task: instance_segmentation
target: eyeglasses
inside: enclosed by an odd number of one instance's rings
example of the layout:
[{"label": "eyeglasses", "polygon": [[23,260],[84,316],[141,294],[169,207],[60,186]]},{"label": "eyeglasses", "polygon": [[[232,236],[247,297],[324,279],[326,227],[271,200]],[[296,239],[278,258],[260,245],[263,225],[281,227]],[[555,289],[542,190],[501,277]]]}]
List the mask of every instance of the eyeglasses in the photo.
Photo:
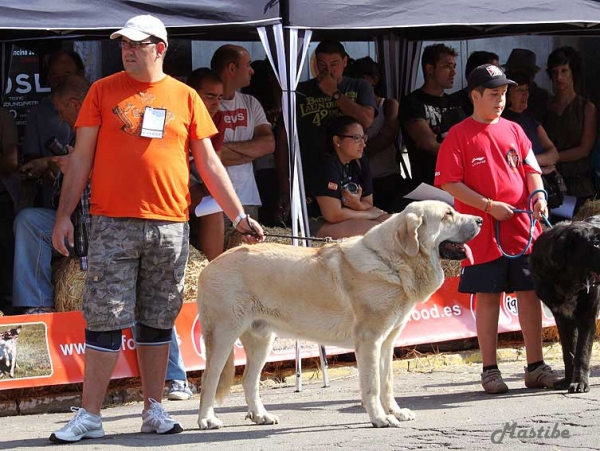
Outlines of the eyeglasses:
[{"label": "eyeglasses", "polygon": [[157,44],[154,42],[147,42],[129,41],[121,40],[119,41],[118,42],[118,46],[122,49],[128,49],[137,50],[144,46],[145,46],[153,44]]},{"label": "eyeglasses", "polygon": [[341,138],[350,138],[357,144],[361,142],[361,140],[365,142],[366,143],[368,139],[368,137],[367,135],[363,135],[355,134],[353,135],[337,135]]}]

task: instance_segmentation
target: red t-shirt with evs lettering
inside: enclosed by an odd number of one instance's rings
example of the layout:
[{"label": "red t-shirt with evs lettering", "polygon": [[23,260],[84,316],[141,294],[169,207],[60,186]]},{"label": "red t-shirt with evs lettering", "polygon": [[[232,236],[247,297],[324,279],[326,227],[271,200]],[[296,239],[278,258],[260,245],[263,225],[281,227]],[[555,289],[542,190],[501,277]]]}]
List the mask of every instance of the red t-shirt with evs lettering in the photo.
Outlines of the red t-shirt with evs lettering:
[{"label": "red t-shirt with evs lettering", "polygon": [[[540,173],[531,145],[522,128],[516,123],[500,118],[498,122],[493,124],[486,124],[478,122],[472,118],[468,118],[450,129],[440,148],[437,160],[434,184],[439,187],[445,183],[462,182],[476,192],[487,198],[507,203],[518,209],[528,209],[527,204],[529,193],[526,183],[526,173]],[[502,256],[497,244],[495,233],[496,221],[491,215],[455,199],[455,209],[462,213],[483,217],[482,231],[468,243],[473,253],[474,264],[480,264],[492,261]],[[516,213],[511,219],[501,222],[500,231],[500,240],[503,250],[510,255],[516,255],[524,249],[529,239],[530,222],[528,214]],[[542,231],[538,222],[534,231],[534,240]],[[468,260],[463,260],[463,266],[469,265]],[[527,253],[532,252],[530,247]]]}]

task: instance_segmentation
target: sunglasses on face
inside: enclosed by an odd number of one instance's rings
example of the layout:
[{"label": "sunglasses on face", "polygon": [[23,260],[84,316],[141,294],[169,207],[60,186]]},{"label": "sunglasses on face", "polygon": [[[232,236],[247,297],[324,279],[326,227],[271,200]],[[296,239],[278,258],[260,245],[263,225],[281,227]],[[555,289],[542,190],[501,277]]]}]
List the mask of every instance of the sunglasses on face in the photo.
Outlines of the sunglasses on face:
[{"label": "sunglasses on face", "polygon": [[133,41],[127,41],[122,40],[118,41],[118,46],[122,49],[128,49],[137,50],[148,45],[155,44],[156,44],[156,42],[148,41],[143,42]]},{"label": "sunglasses on face", "polygon": [[365,142],[366,143],[368,139],[368,136],[366,135],[355,134],[351,135],[339,135],[340,138],[350,138],[357,144],[361,142],[361,140]]}]

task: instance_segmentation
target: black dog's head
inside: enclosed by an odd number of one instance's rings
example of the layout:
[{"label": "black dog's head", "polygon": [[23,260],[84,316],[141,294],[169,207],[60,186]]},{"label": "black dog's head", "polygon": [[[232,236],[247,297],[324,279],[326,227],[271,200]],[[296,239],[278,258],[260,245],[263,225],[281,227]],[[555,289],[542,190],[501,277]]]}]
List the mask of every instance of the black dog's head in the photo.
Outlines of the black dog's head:
[{"label": "black dog's head", "polygon": [[582,290],[587,289],[600,282],[600,216],[594,216],[583,221],[563,222],[543,232],[534,245],[530,259],[530,265],[537,295],[547,304],[557,303],[566,297],[574,296]]},{"label": "black dog's head", "polygon": [[18,327],[10,329],[0,333],[0,339],[7,341],[15,339],[17,339],[22,330],[22,326],[18,326]]}]

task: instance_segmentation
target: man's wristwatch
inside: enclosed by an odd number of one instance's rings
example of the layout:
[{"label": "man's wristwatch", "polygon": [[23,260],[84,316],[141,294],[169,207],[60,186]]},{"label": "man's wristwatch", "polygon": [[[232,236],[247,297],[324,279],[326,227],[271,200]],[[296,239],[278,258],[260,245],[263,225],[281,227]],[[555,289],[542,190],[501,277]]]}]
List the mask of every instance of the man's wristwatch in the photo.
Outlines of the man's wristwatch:
[{"label": "man's wristwatch", "polygon": [[331,97],[334,101],[338,101],[340,98],[342,94],[340,94],[342,93],[338,90],[331,95]]}]

